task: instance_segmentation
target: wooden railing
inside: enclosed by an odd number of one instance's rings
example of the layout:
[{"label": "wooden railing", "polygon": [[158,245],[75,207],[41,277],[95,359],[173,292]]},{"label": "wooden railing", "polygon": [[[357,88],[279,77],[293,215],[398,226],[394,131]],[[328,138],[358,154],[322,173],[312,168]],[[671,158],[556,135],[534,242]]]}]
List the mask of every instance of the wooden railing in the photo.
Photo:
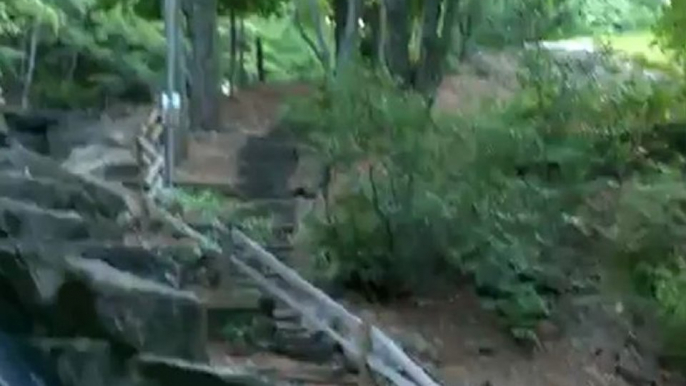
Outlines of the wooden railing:
[{"label": "wooden railing", "polygon": [[137,139],[136,144],[141,180],[140,192],[146,219],[154,219],[163,222],[177,232],[197,241],[206,253],[230,264],[258,285],[267,294],[283,302],[300,315],[306,328],[324,332],[341,347],[351,363],[366,363],[368,369],[397,386],[440,386],[418,365],[394,342],[378,328],[370,325],[353,314],[323,292],[305,280],[296,272],[239,230],[222,228],[223,240],[218,242],[205,236],[163,208],[159,198],[163,187],[164,161],[164,150],[161,138],[164,130],[159,112],[154,110]]},{"label": "wooden railing", "polygon": [[143,193],[150,198],[155,197],[163,185],[163,176],[165,165],[162,138],[164,130],[162,123],[162,118],[158,110],[154,109],[141,129],[140,133],[136,139],[136,155],[140,170],[140,187]]}]

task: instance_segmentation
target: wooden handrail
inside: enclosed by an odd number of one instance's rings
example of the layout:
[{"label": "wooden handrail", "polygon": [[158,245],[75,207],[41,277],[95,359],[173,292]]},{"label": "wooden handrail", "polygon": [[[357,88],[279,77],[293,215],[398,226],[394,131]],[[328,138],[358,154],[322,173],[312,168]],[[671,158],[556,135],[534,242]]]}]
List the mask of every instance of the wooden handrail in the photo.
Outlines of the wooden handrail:
[{"label": "wooden handrail", "polygon": [[[363,325],[361,319],[351,313],[320,290],[302,278],[293,270],[285,265],[269,252],[265,250],[239,230],[235,229],[227,231],[235,248],[232,253],[227,254],[220,244],[208,238],[165,210],[153,205],[154,215],[178,232],[197,241],[210,255],[227,260],[241,272],[250,278],[265,291],[283,302],[296,311],[313,326],[326,334],[340,345],[346,355],[353,360],[362,354],[361,348],[353,335]],[[440,386],[421,367],[414,363],[400,347],[376,327],[371,327],[372,348],[365,361],[371,369],[397,386]],[[303,300],[283,289],[244,260],[252,258],[269,267],[284,282],[297,289],[298,293],[310,298],[313,303],[309,307],[303,304]],[[322,308],[328,313],[329,317],[318,315]],[[333,325],[343,323],[346,328],[343,330]]]},{"label": "wooden handrail", "polygon": [[[370,369],[387,379],[397,386],[440,386],[426,372],[406,355],[403,350],[377,327],[369,326],[369,352],[363,348],[358,333],[365,325],[361,319],[353,314],[326,294],[305,280],[294,270],[286,265],[238,229],[222,229],[224,236],[228,238],[231,249],[225,252],[222,245],[208,238],[168,212],[155,204],[161,191],[165,159],[156,146],[157,139],[163,128],[158,124],[159,114],[154,110],[136,140],[137,157],[141,171],[141,197],[147,215],[162,221],[177,232],[197,241],[207,253],[231,264],[257,284],[262,290],[285,303],[300,314],[304,321],[314,328],[325,333],[340,346],[347,357],[356,363],[361,359],[366,362]],[[269,270],[269,276],[264,273]],[[278,280],[271,277],[274,274]]]}]

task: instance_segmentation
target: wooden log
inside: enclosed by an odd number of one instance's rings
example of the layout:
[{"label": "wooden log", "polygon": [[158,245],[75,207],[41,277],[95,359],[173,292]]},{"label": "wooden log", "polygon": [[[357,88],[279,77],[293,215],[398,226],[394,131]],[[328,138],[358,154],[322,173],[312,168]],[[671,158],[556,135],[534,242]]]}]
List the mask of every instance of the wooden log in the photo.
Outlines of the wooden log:
[{"label": "wooden log", "polygon": [[150,217],[150,212],[149,203],[146,197],[144,189],[145,185],[145,176],[146,170],[144,166],[145,162],[144,161],[145,157],[144,150],[140,142],[136,140],[135,145],[135,150],[139,169],[138,174],[139,174],[140,186],[138,190],[140,206],[141,210],[140,222],[140,226],[142,231],[146,231],[149,227]]},{"label": "wooden log", "polygon": [[147,138],[140,136],[138,136],[136,141],[137,143],[147,155],[152,156],[161,154],[156,149],[155,145],[148,140]]},{"label": "wooden log", "polygon": [[165,165],[164,159],[158,158],[153,165],[146,170],[145,179],[145,184],[152,185],[155,180],[162,172]]}]

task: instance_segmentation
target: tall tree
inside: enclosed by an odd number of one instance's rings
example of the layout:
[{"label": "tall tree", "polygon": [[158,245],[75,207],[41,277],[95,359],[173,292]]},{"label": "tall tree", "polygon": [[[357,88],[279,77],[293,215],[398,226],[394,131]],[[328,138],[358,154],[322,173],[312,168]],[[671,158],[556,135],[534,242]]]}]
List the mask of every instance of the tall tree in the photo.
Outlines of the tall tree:
[{"label": "tall tree", "polygon": [[190,107],[189,114],[192,128],[206,131],[217,130],[219,125],[220,68],[219,70],[217,26],[218,8],[217,0],[185,0],[183,4],[184,12],[188,20],[189,32],[192,50],[190,65]]},{"label": "tall tree", "polygon": [[424,0],[420,55],[415,74],[414,85],[416,89],[430,97],[439,85],[442,79],[447,57],[451,46],[456,17],[459,4],[459,0]]},{"label": "tall tree", "polygon": [[390,73],[400,81],[407,83],[411,78],[411,72],[410,53],[409,49],[411,37],[411,24],[412,26],[410,0],[384,0],[388,20],[393,22],[388,24],[387,38],[384,51],[386,56],[387,65]]}]

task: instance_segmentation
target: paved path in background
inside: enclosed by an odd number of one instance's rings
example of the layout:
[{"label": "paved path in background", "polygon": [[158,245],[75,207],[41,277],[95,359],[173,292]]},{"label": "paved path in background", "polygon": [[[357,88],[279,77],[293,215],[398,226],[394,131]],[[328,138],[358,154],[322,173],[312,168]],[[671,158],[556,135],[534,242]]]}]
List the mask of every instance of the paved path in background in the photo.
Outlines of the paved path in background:
[{"label": "paved path in background", "polygon": [[[550,50],[556,50],[570,52],[594,52],[597,48],[594,42],[594,39],[589,37],[579,37],[581,38],[576,38],[553,41],[541,41],[540,43],[543,48]],[[530,48],[534,48],[534,43],[526,43],[524,47]]]}]

